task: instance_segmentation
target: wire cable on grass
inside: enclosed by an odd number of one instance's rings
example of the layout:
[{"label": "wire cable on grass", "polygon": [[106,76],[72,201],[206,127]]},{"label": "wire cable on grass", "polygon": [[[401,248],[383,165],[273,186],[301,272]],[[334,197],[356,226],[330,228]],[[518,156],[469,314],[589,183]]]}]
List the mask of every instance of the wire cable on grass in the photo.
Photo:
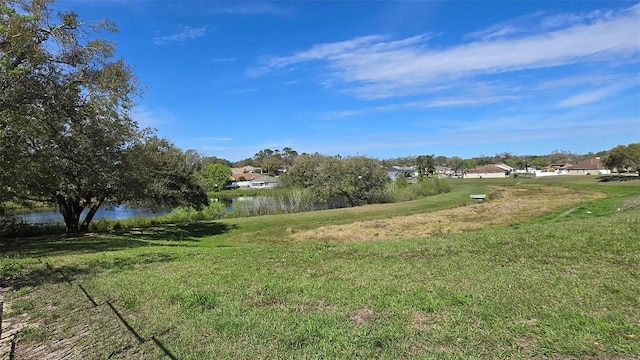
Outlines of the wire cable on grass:
[{"label": "wire cable on grass", "polygon": [[156,336],[152,336],[151,339],[169,358],[173,360],[177,360],[177,359],[161,342],[154,337]]},{"label": "wire cable on grass", "polygon": [[[109,301],[105,302],[120,321],[137,340],[138,344],[142,344],[147,341],[135,331],[135,330]],[[154,335],[150,338],[157,347],[168,357],[173,360],[177,359]],[[59,269],[53,269],[49,263],[45,263],[48,270],[52,273],[59,273],[65,281],[70,285],[73,285],[71,280]],[[81,284],[77,284],[78,287],[95,308],[96,307],[100,306],[89,293]],[[110,354],[108,358],[111,358],[117,354],[125,351],[131,347],[131,344]],[[15,344],[15,334],[11,344],[10,360],[14,358]],[[1,334],[2,304],[0,301],[0,336]]]},{"label": "wire cable on grass", "polygon": [[109,301],[106,301],[106,303],[120,320],[123,324],[134,336],[140,344],[144,343],[145,341],[135,330],[122,316]]},{"label": "wire cable on grass", "polygon": [[98,305],[85,289],[84,289],[82,285],[79,284],[77,285],[89,300],[93,305],[95,307],[99,306]]}]

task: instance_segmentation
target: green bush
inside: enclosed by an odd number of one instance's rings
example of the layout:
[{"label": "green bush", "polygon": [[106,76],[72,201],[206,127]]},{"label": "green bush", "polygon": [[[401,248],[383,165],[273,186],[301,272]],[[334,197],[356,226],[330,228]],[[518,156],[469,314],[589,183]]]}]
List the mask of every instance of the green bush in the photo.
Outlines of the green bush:
[{"label": "green bush", "polygon": [[406,187],[398,186],[397,181],[389,185],[387,189],[386,198],[387,202],[398,202],[415,200],[417,198],[429,196],[450,192],[451,188],[450,182],[446,179],[434,178],[423,178],[414,184],[410,184]]},{"label": "green bush", "polygon": [[227,216],[227,212],[224,203],[215,202],[200,210],[187,207],[180,207],[173,210],[168,214],[155,217],[144,217],[116,220],[106,219],[102,219],[92,222],[89,229],[94,232],[102,232],[114,230],[128,229],[142,227],[147,227],[164,224],[175,223],[187,223],[204,220],[214,220],[223,218]]},{"label": "green bush", "polygon": [[395,183],[398,188],[404,188],[408,187],[409,184],[405,176],[403,175],[398,175],[396,178]]},{"label": "green bush", "polygon": [[438,194],[450,192],[451,190],[451,186],[448,180],[444,179],[436,178],[425,178],[418,182],[415,191],[418,196],[430,196]]},{"label": "green bush", "polygon": [[58,223],[42,224],[35,224],[27,223],[13,217],[0,217],[0,238],[8,238],[31,237],[45,235],[64,234],[65,230],[64,225]]},{"label": "green bush", "polygon": [[417,196],[414,190],[413,191],[414,184],[407,184],[407,187],[399,187],[397,183],[393,182],[388,185],[386,193],[386,202],[391,202],[391,203],[407,201],[416,200]]}]

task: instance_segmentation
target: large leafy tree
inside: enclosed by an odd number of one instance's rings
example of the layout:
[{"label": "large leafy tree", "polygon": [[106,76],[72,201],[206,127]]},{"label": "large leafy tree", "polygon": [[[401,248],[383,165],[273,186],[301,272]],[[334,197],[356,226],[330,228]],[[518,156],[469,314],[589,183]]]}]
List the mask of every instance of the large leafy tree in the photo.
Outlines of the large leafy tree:
[{"label": "large leafy tree", "polygon": [[282,179],[281,184],[285,186],[294,186],[305,188],[312,188],[317,181],[318,169],[328,156],[317,153],[312,154],[303,154],[297,157],[293,163],[293,165]]},{"label": "large leafy tree", "polygon": [[636,171],[640,176],[640,143],[632,143],[627,146],[628,153],[627,151],[628,157],[627,162],[628,166]]},{"label": "large leafy tree", "polygon": [[378,202],[384,200],[384,193],[390,180],[386,172],[382,167],[378,160],[362,156],[342,158],[342,163],[343,175],[338,183],[338,189],[348,200],[352,206]]},{"label": "large leafy tree", "polygon": [[204,188],[200,184],[196,173],[197,167],[189,162],[189,155],[173,145],[170,141],[156,136],[149,136],[137,143],[124,152],[124,157],[127,168],[123,173],[125,181],[120,189],[119,197],[124,201],[148,207],[193,206],[198,207],[208,204],[208,198]]},{"label": "large leafy tree", "polygon": [[281,156],[283,160],[285,166],[290,166],[297,157],[298,156],[298,152],[290,147],[284,147],[281,152]]},{"label": "large leafy tree", "polygon": [[616,169],[619,173],[624,169],[627,156],[626,146],[622,145],[618,145],[610,150],[607,155],[604,159],[604,164],[611,169]]},{"label": "large leafy tree", "polygon": [[208,191],[216,191],[223,190],[229,181],[229,177],[232,175],[232,171],[230,167],[226,165],[219,163],[210,163],[205,166],[202,170],[197,173],[200,182],[204,188]]},{"label": "large leafy tree", "polygon": [[617,169],[618,173],[627,168],[635,171],[640,172],[640,143],[632,143],[628,145],[619,145],[608,151],[604,159],[604,164],[611,169]]},{"label": "large leafy tree", "polygon": [[263,172],[273,175],[278,175],[278,171],[282,166],[287,167],[292,164],[298,155],[298,152],[289,147],[285,147],[281,150],[264,149],[255,154],[252,160],[256,164],[261,167]]},{"label": "large leafy tree", "polygon": [[337,197],[343,198],[352,206],[381,201],[390,179],[378,160],[362,156],[342,158],[338,156],[325,156],[316,153],[312,155],[304,154],[297,157],[291,169],[285,177],[285,184],[292,186],[297,186],[310,189],[319,201],[328,201]]},{"label": "large leafy tree", "polygon": [[416,164],[418,168],[420,173],[423,174],[431,175],[435,173],[435,165],[436,167],[435,157],[432,155],[421,155],[416,158]]},{"label": "large leafy tree", "polygon": [[0,131],[0,200],[35,200],[55,204],[63,215],[68,232],[86,231],[98,208],[104,204],[138,201],[165,205],[187,201],[197,205],[206,203],[206,196],[191,179],[193,173],[183,152],[165,140],[155,138],[150,130],[141,130],[131,116],[134,100],[139,95],[136,79],[130,66],[120,59],[115,59],[115,44],[93,37],[103,31],[116,31],[115,25],[107,21],[89,24],[83,23],[74,12],[64,12],[53,15],[52,0],[0,0]]}]

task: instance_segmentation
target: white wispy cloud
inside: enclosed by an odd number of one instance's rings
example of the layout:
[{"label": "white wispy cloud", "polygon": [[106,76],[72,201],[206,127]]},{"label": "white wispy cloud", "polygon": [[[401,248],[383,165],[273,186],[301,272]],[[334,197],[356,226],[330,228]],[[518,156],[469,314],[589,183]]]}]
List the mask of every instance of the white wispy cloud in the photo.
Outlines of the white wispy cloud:
[{"label": "white wispy cloud", "polygon": [[488,41],[524,33],[530,33],[533,28],[539,28],[540,18],[545,14],[542,12],[534,12],[536,13],[526,15],[491,25],[488,28],[469,33],[463,37],[467,40],[477,40]]},{"label": "white wispy cloud", "polygon": [[257,88],[250,88],[246,89],[238,89],[232,90],[227,92],[227,94],[234,95],[244,94],[256,92],[260,89]]},{"label": "white wispy cloud", "polygon": [[[468,123],[454,124],[449,131],[433,130],[433,122],[442,123],[450,122],[449,118],[437,118],[426,121],[423,129],[418,129],[364,133],[346,136],[337,135],[331,142],[321,139],[309,139],[305,142],[308,149],[298,149],[299,151],[318,152],[326,154],[353,154],[357,153],[370,155],[377,152],[387,152],[392,149],[398,149],[405,154],[420,154],[426,149],[437,147],[451,151],[450,155],[460,155],[460,149],[475,145],[481,145],[494,148],[495,152],[504,151],[505,145],[522,142],[541,142],[548,141],[552,144],[567,144],[567,134],[571,134],[572,138],[593,138],[595,133],[599,136],[616,136],[637,130],[637,118],[611,118],[601,121],[585,121],[582,117],[571,114],[564,116],[552,116],[542,120],[534,116],[497,118],[493,121],[477,119]],[[551,145],[550,151],[561,145]]]},{"label": "white wispy cloud", "polygon": [[553,78],[554,79],[545,79],[536,84],[532,87],[537,90],[544,90],[567,87],[580,86],[600,86],[619,82],[623,82],[630,78],[629,74],[619,73],[620,74],[614,73],[610,74],[581,74],[577,75]]},{"label": "white wispy cloud", "polygon": [[257,76],[262,75],[274,68],[282,68],[299,63],[314,60],[330,60],[337,56],[345,54],[355,50],[363,46],[370,45],[375,42],[381,40],[381,36],[372,35],[370,36],[358,37],[350,40],[333,43],[319,44],[314,46],[308,50],[300,52],[290,56],[282,57],[265,57],[264,61],[265,65],[259,67],[251,68],[246,71],[247,75],[252,76]]},{"label": "white wispy cloud", "polygon": [[433,108],[444,107],[469,106],[490,104],[507,101],[517,100],[522,97],[514,95],[490,95],[488,96],[463,96],[439,97],[424,100],[399,103],[355,109],[328,112],[321,115],[320,118],[327,119],[337,119],[351,117],[366,114],[395,111],[407,109]]},{"label": "white wispy cloud", "polygon": [[277,4],[265,2],[248,2],[250,3],[238,4],[230,6],[217,8],[211,12],[213,13],[239,15],[263,15],[284,16],[288,16],[292,14],[292,10],[291,9]]},{"label": "white wispy cloud", "polygon": [[559,102],[557,106],[561,108],[566,107],[570,107],[583,105],[596,102],[602,99],[610,97],[614,95],[623,90],[635,85],[636,84],[630,83],[617,83],[612,85],[592,90],[581,92],[565,99]]},{"label": "white wispy cloud", "polygon": [[226,142],[231,141],[234,139],[231,137],[206,137],[202,138],[197,139],[199,140],[213,142]]},{"label": "white wispy cloud", "polygon": [[613,12],[607,12],[597,10],[585,13],[569,13],[549,14],[541,11],[511,19],[498,23],[492,25],[485,29],[473,32],[465,35],[465,39],[470,40],[478,39],[483,41],[487,41],[514,36],[520,34],[535,34],[582,24],[585,25],[603,19],[614,16]]},{"label": "white wispy cloud", "polygon": [[176,116],[170,111],[164,108],[150,108],[143,106],[139,106],[134,110],[132,114],[132,118],[137,122],[140,128],[155,128],[161,125],[170,123],[176,119]]},{"label": "white wispy cloud", "polygon": [[321,62],[329,71],[326,83],[352,93],[360,98],[369,99],[405,96],[426,93],[431,86],[467,79],[525,70],[534,70],[569,65],[613,61],[631,63],[638,63],[640,47],[639,37],[640,4],[618,12],[594,12],[587,15],[576,15],[574,19],[567,15],[539,26],[540,29],[554,29],[532,33],[519,33],[516,28],[503,28],[499,37],[500,29],[495,28],[483,35],[485,40],[467,42],[446,48],[433,48],[428,46],[429,34],[420,35],[394,41],[380,35],[365,36],[339,42],[320,44],[288,56],[265,58],[262,66],[248,70],[247,74],[254,76],[312,61]]},{"label": "white wispy cloud", "polygon": [[541,19],[540,24],[541,29],[546,30],[559,28],[567,26],[572,26],[578,24],[584,24],[613,17],[616,15],[611,11],[594,10],[590,12],[574,14],[570,13],[564,13],[545,16]]},{"label": "white wispy cloud", "polygon": [[237,61],[237,58],[230,57],[228,58],[222,58],[212,59],[211,62],[218,63],[234,62]]},{"label": "white wispy cloud", "polygon": [[181,26],[179,30],[175,33],[170,35],[155,37],[153,40],[155,45],[162,45],[170,43],[178,42],[182,42],[204,36],[207,30],[207,27],[199,27]]}]

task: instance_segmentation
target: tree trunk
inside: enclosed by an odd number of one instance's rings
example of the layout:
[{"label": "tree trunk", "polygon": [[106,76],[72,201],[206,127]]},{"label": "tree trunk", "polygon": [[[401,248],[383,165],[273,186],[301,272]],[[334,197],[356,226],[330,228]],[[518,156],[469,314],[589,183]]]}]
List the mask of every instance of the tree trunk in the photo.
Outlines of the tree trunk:
[{"label": "tree trunk", "polygon": [[95,214],[105,199],[107,197],[103,196],[94,203],[91,207],[88,213],[85,217],[80,227],[80,232],[87,232],[89,228],[89,225],[93,218]]},{"label": "tree trunk", "polygon": [[349,203],[351,207],[355,207],[358,205],[356,201],[352,195],[348,192],[344,190],[341,190],[341,191],[346,198]]},{"label": "tree trunk", "polygon": [[84,207],[78,204],[80,203],[74,199],[67,199],[62,196],[56,196],[60,212],[63,216],[67,233],[76,233],[80,232],[79,222],[81,214],[84,209]]}]

